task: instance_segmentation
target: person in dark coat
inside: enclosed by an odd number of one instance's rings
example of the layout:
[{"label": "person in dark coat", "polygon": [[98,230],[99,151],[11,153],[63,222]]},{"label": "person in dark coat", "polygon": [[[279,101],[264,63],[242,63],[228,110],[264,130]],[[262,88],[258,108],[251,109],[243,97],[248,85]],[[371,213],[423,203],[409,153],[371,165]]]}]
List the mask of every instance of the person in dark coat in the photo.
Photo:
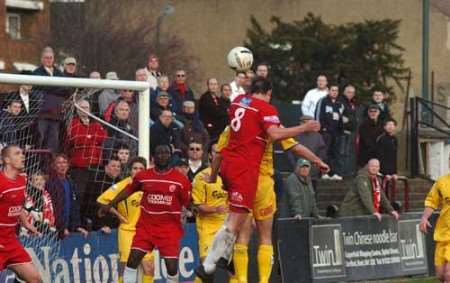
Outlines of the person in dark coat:
[{"label": "person in dark coat", "polygon": [[151,108],[150,114],[151,120],[155,122],[156,120],[157,122],[158,118],[163,110],[167,110],[171,111],[170,103],[169,98],[169,94],[165,91],[158,91],[156,96],[154,105]]},{"label": "person in dark coat", "polygon": [[397,177],[397,158],[398,142],[395,136],[396,128],[397,124],[395,120],[390,118],[384,122],[384,133],[379,136],[376,141],[376,154],[377,158],[380,162],[381,166],[380,172],[384,175],[393,177],[395,180]]},{"label": "person in dark coat", "polygon": [[[184,156],[188,155],[189,144],[194,141],[199,142],[204,145],[209,145],[210,141],[209,135],[203,124],[200,120],[195,110],[195,103],[192,101],[185,101],[183,104],[183,110],[182,114],[176,117],[183,123],[183,127],[180,131],[180,148]],[[208,160],[207,151],[204,151],[203,158],[204,161]]]},{"label": "person in dark coat", "polygon": [[[38,121],[37,121],[40,138],[39,146],[42,148],[48,148],[54,153],[59,151],[61,143],[60,142],[60,129],[63,118],[62,109],[63,111],[63,105],[66,99],[72,94],[69,89],[58,87],[47,87],[41,86],[35,88],[43,92],[43,100],[38,117]],[[41,57],[41,65],[33,71],[33,75],[55,77],[64,77],[64,74],[54,66],[54,52],[50,47],[46,47],[42,52]]]},{"label": "person in dark coat", "polygon": [[324,179],[342,180],[341,173],[343,166],[339,154],[337,141],[343,135],[343,120],[344,106],[338,98],[339,88],[335,85],[330,87],[329,94],[320,100],[317,106],[316,115],[321,125],[321,134],[327,146],[327,162],[330,166],[330,173],[323,176]]},{"label": "person in dark coat", "polygon": [[359,144],[358,163],[359,167],[365,166],[369,160],[376,157],[376,141],[377,137],[381,135],[383,131],[382,123],[379,118],[380,112],[378,105],[370,105],[368,112],[368,118],[360,125],[359,130]]},{"label": "person in dark coat", "polygon": [[117,104],[114,110],[110,123],[114,126],[123,131],[123,133],[111,127],[107,127],[108,137],[105,141],[103,145],[103,160],[109,160],[111,157],[115,148],[120,144],[128,144],[130,151],[130,156],[134,157],[137,153],[138,148],[137,141],[132,137],[136,136],[129,122],[130,107],[126,101],[121,100]]},{"label": "person in dark coat", "polygon": [[182,105],[184,101],[195,101],[193,92],[190,87],[186,83],[186,72],[183,70],[177,70],[176,75],[175,82],[169,87],[168,91],[170,95],[172,106],[172,110],[179,115],[182,111]]},{"label": "person in dark coat", "polygon": [[[372,99],[370,104],[368,105],[376,105],[378,106],[380,110],[380,114],[379,119],[383,122],[387,119],[391,117],[391,115],[390,110],[388,105],[385,101],[386,96],[385,96],[384,92],[383,92],[379,90],[375,90],[372,95]],[[368,109],[369,111],[368,107],[365,112],[365,117],[369,116],[368,115]]]},{"label": "person in dark coat", "polygon": [[104,168],[99,169],[96,174],[91,174],[93,175],[89,183],[88,182],[86,193],[85,193],[81,207],[81,218],[83,223],[88,227],[92,222],[92,229],[97,230],[101,229],[105,233],[109,234],[112,228],[116,228],[118,224],[117,220],[111,216],[109,216],[102,218],[97,217],[97,210],[98,208],[96,200],[102,193],[115,184],[120,181],[121,165],[119,158],[113,155],[105,164]]},{"label": "person in dark coat", "polygon": [[[327,148],[322,136],[320,133],[313,131],[303,133],[295,138],[300,144],[306,147],[322,160],[325,160],[327,155]],[[315,191],[317,187],[317,182],[321,175],[320,170],[316,165],[312,165],[310,172],[310,177]],[[306,123],[308,121],[315,119],[311,116],[301,116],[300,119],[300,124]],[[290,151],[289,154],[290,156],[294,156]]]},{"label": "person in dark coat", "polygon": [[173,116],[172,112],[167,110],[163,110],[160,115],[157,121],[152,126],[150,130],[150,134],[151,136],[150,140],[151,146],[151,154],[153,155],[155,148],[159,145],[165,144],[171,146],[173,150],[180,150],[180,136],[179,129],[173,122]]},{"label": "person in dark coat", "polygon": [[343,123],[343,133],[338,143],[339,145],[340,158],[342,159],[343,168],[342,172],[343,176],[353,176],[356,172],[356,155],[355,151],[356,139],[356,132],[358,128],[357,109],[357,104],[355,100],[355,88],[351,85],[347,85],[344,90],[343,95],[339,96],[339,99],[344,106],[344,110],[342,119]]},{"label": "person in dark coat", "polygon": [[199,101],[199,110],[200,118],[209,134],[211,140],[218,140],[218,138],[221,133],[225,128],[228,123],[228,113],[227,111],[229,104],[220,94],[219,85],[217,79],[211,77],[207,82],[208,91],[204,93],[201,97]]},{"label": "person in dark coat", "polygon": [[87,236],[87,230],[81,225],[80,210],[81,201],[79,191],[76,185],[67,174],[69,167],[68,157],[63,154],[57,154],[53,160],[51,171],[49,175],[49,179],[46,185],[46,190],[50,195],[52,200],[54,215],[55,213],[56,226],[58,233],[61,238],[67,237],[71,232],[79,232],[86,236]]}]

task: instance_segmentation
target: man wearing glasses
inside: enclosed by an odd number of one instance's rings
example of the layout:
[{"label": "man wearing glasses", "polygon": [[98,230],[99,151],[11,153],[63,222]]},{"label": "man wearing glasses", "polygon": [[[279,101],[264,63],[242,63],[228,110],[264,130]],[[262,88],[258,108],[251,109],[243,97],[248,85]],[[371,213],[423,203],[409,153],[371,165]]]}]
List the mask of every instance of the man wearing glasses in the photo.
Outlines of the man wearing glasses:
[{"label": "man wearing glasses", "polygon": [[196,175],[207,167],[204,163],[202,159],[204,153],[202,144],[197,142],[192,142],[189,144],[188,155],[188,162],[189,166],[188,177],[191,182],[193,181]]},{"label": "man wearing glasses", "polygon": [[195,101],[193,92],[190,87],[186,83],[186,72],[180,69],[176,71],[175,76],[175,81],[170,87],[168,91],[172,100],[172,110],[178,114],[181,114],[182,110],[182,105],[184,101]]}]

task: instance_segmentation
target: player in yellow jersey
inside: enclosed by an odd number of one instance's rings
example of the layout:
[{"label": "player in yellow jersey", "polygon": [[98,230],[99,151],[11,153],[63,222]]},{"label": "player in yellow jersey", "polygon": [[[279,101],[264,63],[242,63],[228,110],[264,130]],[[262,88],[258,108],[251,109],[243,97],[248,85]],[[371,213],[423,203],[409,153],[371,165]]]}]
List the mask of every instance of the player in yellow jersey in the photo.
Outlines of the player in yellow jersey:
[{"label": "player in yellow jersey", "polygon": [[[426,234],[431,226],[428,219],[436,209],[441,208],[439,218],[438,218],[434,232],[434,241],[436,242],[434,262],[435,265],[436,275],[441,282],[450,283],[450,227],[448,224],[450,220],[450,173],[439,178],[432,187],[425,200],[425,207],[419,229]],[[449,168],[450,166],[450,157],[449,159]]]},{"label": "player in yellow jersey", "polygon": [[[122,274],[130,253],[131,244],[136,231],[136,224],[139,218],[141,212],[140,203],[143,192],[136,192],[118,204],[117,209],[112,211],[119,219],[121,223],[118,229],[119,269],[119,283],[123,282]],[[147,163],[145,159],[141,157],[137,157],[130,160],[129,165],[130,176],[124,179],[107,190],[97,198],[97,202],[101,205],[107,205],[122,191],[132,182],[132,178],[139,172],[145,169]],[[154,270],[153,257],[151,253],[147,253],[142,261],[142,265],[144,274],[142,279],[142,283],[149,283],[153,282],[153,274]]]},{"label": "player in yellow jersey", "polygon": [[[207,167],[196,175],[193,181],[193,187],[192,192],[193,204],[198,212],[196,216],[196,227],[199,239],[199,250],[200,260],[202,263],[207,255],[209,248],[212,244],[216,233],[220,229],[224,222],[227,215],[228,205],[228,194],[223,187],[222,179],[218,177],[215,183],[207,183],[203,178],[203,174],[211,174],[211,167]],[[217,152],[217,145],[213,144],[210,149],[210,160],[213,160]],[[195,280],[196,283],[203,282],[198,276]]]},{"label": "player in yellow jersey", "polygon": [[[248,276],[248,245],[252,230],[252,215],[256,221],[256,224],[259,246],[258,246],[257,259],[259,274],[259,283],[268,283],[272,269],[273,248],[272,243],[272,231],[273,217],[276,211],[276,201],[273,176],[274,172],[273,163],[273,144],[270,140],[266,140],[266,148],[261,162],[258,180],[258,185],[252,213],[248,218],[245,224],[241,229],[235,244],[233,258],[234,262],[235,276],[229,281],[235,283],[246,283]],[[289,150],[295,154],[309,160],[318,166],[323,171],[328,172],[330,167],[308,149],[302,145],[298,144],[294,139],[287,139],[280,142],[283,150]],[[218,144],[218,152],[228,144],[230,132],[228,126],[221,135]],[[211,182],[215,180],[220,163],[220,153],[212,162],[213,171],[210,177]]]}]

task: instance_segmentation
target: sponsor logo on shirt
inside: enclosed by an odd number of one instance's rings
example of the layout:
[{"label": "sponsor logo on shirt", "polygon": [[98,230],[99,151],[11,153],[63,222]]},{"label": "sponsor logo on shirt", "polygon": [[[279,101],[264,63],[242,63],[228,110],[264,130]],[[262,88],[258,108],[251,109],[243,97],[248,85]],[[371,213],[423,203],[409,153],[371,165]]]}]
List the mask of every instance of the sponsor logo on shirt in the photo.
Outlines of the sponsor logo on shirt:
[{"label": "sponsor logo on shirt", "polygon": [[213,198],[220,199],[225,199],[227,197],[227,193],[225,192],[221,192],[216,190],[212,192],[212,194]]},{"label": "sponsor logo on shirt", "polygon": [[173,196],[160,194],[149,194],[147,197],[147,199],[148,203],[152,204],[163,205],[169,205],[169,207],[172,203]]},{"label": "sponsor logo on shirt", "polygon": [[280,123],[280,121],[278,117],[279,116],[273,115],[271,116],[266,116],[263,118],[265,122],[276,123]]},{"label": "sponsor logo on shirt", "polygon": [[20,215],[22,207],[21,205],[17,206],[11,206],[8,211],[8,217],[15,217]]},{"label": "sponsor logo on shirt", "polygon": [[171,185],[170,187],[169,185],[169,190],[170,192],[174,192],[176,189],[176,185]]}]

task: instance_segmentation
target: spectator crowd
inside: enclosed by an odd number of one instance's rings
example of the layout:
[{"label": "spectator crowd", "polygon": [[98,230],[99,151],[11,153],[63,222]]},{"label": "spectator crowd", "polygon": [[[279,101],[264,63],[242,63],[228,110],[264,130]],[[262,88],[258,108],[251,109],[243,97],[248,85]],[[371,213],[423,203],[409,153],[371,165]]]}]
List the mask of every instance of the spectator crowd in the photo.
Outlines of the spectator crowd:
[{"label": "spectator crowd", "polygon": [[[41,171],[31,172],[26,207],[42,231],[50,229],[63,238],[73,232],[86,233],[90,230],[99,230],[108,233],[119,224],[118,220],[112,217],[97,218],[97,198],[104,192],[129,176],[129,161],[138,155],[138,117],[139,101],[137,92],[130,90],[100,89],[76,89],[57,87],[34,87],[22,85],[18,90],[1,96],[0,141],[1,146],[14,143],[26,148],[27,155],[51,155],[49,167],[45,161],[39,164]],[[302,104],[300,124],[313,119],[321,122],[321,132],[306,133],[298,137],[297,141],[307,147],[331,166],[330,173],[321,175],[319,170],[306,160],[300,159],[296,162],[296,167],[285,183],[291,215],[298,218],[307,217],[320,217],[315,201],[315,194],[318,179],[340,180],[344,177],[352,177],[371,160],[379,160],[381,173],[390,178],[396,178],[397,148],[396,121],[392,119],[384,92],[375,90],[369,105],[363,106],[356,101],[357,91],[352,85],[346,86],[341,94],[338,85],[329,84],[325,75],[318,75],[317,87],[307,92]],[[173,153],[172,164],[193,181],[198,174],[209,167],[209,158],[220,135],[229,122],[227,109],[235,97],[248,91],[252,78],[256,76],[270,77],[268,64],[258,63],[253,71],[237,72],[230,83],[221,83],[214,77],[207,78],[204,93],[197,96],[189,85],[189,75],[183,68],[175,71],[173,78],[161,71],[158,57],[152,54],[143,68],[136,70],[136,81],[149,81],[151,107],[149,121],[151,140],[150,153],[160,144],[170,145]],[[61,69],[55,66],[55,54],[52,48],[46,47],[42,52],[40,66],[30,74],[53,77],[79,77],[77,61],[71,57],[66,58]],[[112,71],[105,74],[105,79],[118,80],[120,75]],[[100,72],[92,71],[88,78],[102,79]],[[380,205],[391,211],[382,197]]]}]

